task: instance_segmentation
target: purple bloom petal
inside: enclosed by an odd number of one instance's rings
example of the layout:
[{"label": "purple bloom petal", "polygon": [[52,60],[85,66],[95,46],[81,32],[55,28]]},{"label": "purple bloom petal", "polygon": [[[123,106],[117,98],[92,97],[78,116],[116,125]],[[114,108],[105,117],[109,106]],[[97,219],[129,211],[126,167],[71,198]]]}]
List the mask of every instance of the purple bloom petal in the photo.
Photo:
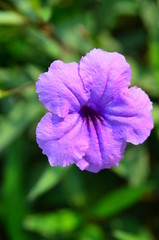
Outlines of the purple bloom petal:
[{"label": "purple bloom petal", "polygon": [[89,92],[90,90],[91,95],[90,102],[94,102],[96,104],[103,102],[102,104],[104,105],[124,88],[126,88],[130,85],[131,71],[129,64],[125,60],[124,56],[116,52],[112,53],[107,52],[100,49],[93,49],[91,52],[86,54],[86,56],[81,58],[79,72],[85,88]]},{"label": "purple bloom petal", "polygon": [[76,165],[82,170],[87,170],[93,172],[97,172],[105,168],[110,168],[114,166],[117,166],[120,160],[122,159],[123,155],[126,145],[126,143],[118,133],[113,131],[113,129],[108,125],[97,118],[93,120],[95,121],[89,121],[88,125],[89,141],[89,147],[86,153],[83,157],[83,160],[79,161]]},{"label": "purple bloom petal", "polygon": [[106,108],[107,113],[105,115],[106,119],[111,125],[114,130],[115,128],[127,142],[130,142],[134,144],[139,144],[144,142],[150,134],[151,131],[153,127],[152,110],[152,104],[147,94],[139,88],[135,87],[133,87],[121,93],[120,97],[108,104]]},{"label": "purple bloom petal", "polygon": [[152,112],[152,104],[149,98],[144,91],[136,87],[128,88],[130,84],[131,71],[129,65],[121,54],[115,53],[109,53],[99,49],[94,49],[80,60],[80,65],[73,63],[66,64],[60,61],[53,62],[48,72],[41,75],[36,85],[39,96],[39,100],[42,101],[45,107],[52,112],[45,115],[38,124],[36,133],[39,146],[48,157],[51,166],[67,166],[74,163],[81,169],[96,172],[104,168],[109,168],[113,166],[117,166],[123,155],[127,142],[138,144],[146,140],[150,133],[153,127]]},{"label": "purple bloom petal", "polygon": [[36,84],[37,92],[39,96],[39,99],[44,105],[47,109],[61,117],[65,117],[68,113],[73,112],[78,112],[80,109],[80,105],[85,103],[87,101],[88,95],[87,96],[83,87],[82,82],[78,74],[78,64],[74,62],[70,63],[64,63],[61,61],[54,61],[51,65],[48,72],[45,73],[40,75],[37,83]]},{"label": "purple bloom petal", "polygon": [[87,131],[86,127],[81,118],[79,114],[76,113],[72,114],[68,114],[65,119],[60,118],[56,116],[51,113],[46,113],[46,115],[42,118],[37,127],[36,133],[37,137],[37,142],[39,147],[43,149],[43,154],[47,155],[51,166],[62,166],[64,167],[74,163],[81,159],[85,154],[88,147],[88,140]]}]

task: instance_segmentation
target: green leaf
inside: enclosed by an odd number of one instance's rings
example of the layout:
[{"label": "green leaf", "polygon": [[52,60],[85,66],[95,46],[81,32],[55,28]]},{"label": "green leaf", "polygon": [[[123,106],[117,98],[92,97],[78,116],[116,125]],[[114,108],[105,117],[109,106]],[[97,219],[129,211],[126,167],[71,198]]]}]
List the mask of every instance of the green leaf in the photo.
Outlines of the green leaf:
[{"label": "green leaf", "polygon": [[34,64],[35,65],[30,64],[27,64],[25,67],[24,71],[30,76],[28,77],[32,77],[31,78],[34,82],[37,81],[37,80],[39,76],[42,72],[42,69],[41,69]]},{"label": "green leaf", "polygon": [[120,43],[112,36],[111,35],[108,31],[102,31],[102,32],[98,34],[97,38],[99,43],[99,47],[103,49],[108,49],[106,50],[112,52],[115,51],[122,52],[122,47]]},{"label": "green leaf", "polygon": [[91,50],[94,46],[94,42],[92,40],[89,36],[91,31],[93,31],[94,27],[94,16],[89,12],[84,12],[82,16],[82,18],[78,15],[74,15],[70,18],[64,19],[62,20],[59,26],[57,26],[57,32],[60,37],[64,43],[68,46],[73,47],[73,49],[77,49],[77,52],[80,51],[83,53],[84,53]]},{"label": "green leaf", "polygon": [[138,6],[139,6],[137,1],[133,1],[129,0],[131,1],[125,0],[127,1],[116,1],[114,7],[114,11],[115,11],[117,15],[127,15],[131,16],[132,15],[136,15],[138,10]]},{"label": "green leaf", "polygon": [[44,22],[48,22],[51,17],[52,13],[52,9],[48,6],[49,7],[44,7],[40,9],[39,8],[38,14],[42,19]]},{"label": "green leaf", "polygon": [[118,167],[116,167],[112,168],[113,171],[119,175],[128,179],[129,183],[134,186],[137,186],[143,184],[146,180],[149,174],[149,157],[148,152],[145,145],[139,145],[137,146],[132,146],[128,149],[126,149],[123,160],[120,162]]},{"label": "green leaf", "polygon": [[146,28],[151,32],[154,31],[158,31],[159,26],[158,17],[158,8],[156,3],[155,2],[146,0],[144,1],[141,0],[140,7],[140,14],[142,18]]},{"label": "green leaf", "polygon": [[8,11],[0,11],[0,25],[19,25],[24,24],[28,21],[24,18],[26,17],[21,16],[21,15],[14,12]]},{"label": "green leaf", "polygon": [[148,230],[144,229],[145,230],[141,230],[138,234],[134,234],[126,232],[119,230],[115,230],[113,233],[114,236],[116,240],[154,240],[153,236],[152,235]]},{"label": "green leaf", "polygon": [[91,208],[91,212],[90,212],[93,217],[102,218],[107,218],[119,213],[123,210],[131,206],[136,203],[139,199],[141,199],[144,194],[149,191],[150,187],[151,186],[146,185],[144,186],[136,187],[132,187],[128,186],[117,189],[106,195],[100,200]]},{"label": "green leaf", "polygon": [[93,224],[90,224],[88,225],[83,229],[80,230],[80,232],[78,240],[103,240],[107,239],[105,237],[105,235],[102,229],[97,225]]},{"label": "green leaf", "polygon": [[61,210],[51,213],[40,214],[36,214],[28,216],[26,218],[24,221],[24,228],[27,230],[35,232],[47,237],[47,236],[51,236],[58,233],[65,234],[69,233],[76,229],[81,223],[81,216],[75,212],[71,210],[67,209],[61,209]]},{"label": "green leaf", "polygon": [[159,126],[159,104],[155,104],[154,102],[153,106],[152,117],[153,115],[154,124],[155,126]]},{"label": "green leaf", "polygon": [[60,168],[56,167],[57,168],[47,167],[43,172],[41,176],[40,176],[38,180],[35,184],[30,191],[28,195],[28,199],[31,201],[36,200],[34,199],[43,194],[52,188],[56,186],[61,179],[62,177],[65,173],[67,169]]},{"label": "green leaf", "polygon": [[14,5],[14,6],[18,11],[18,12],[22,13],[22,14],[27,16],[34,21],[38,20],[37,19],[36,13],[34,9],[33,8],[32,4],[32,0],[23,1],[19,0],[11,0],[13,5]]},{"label": "green leaf", "polygon": [[65,177],[63,183],[62,181],[63,191],[68,201],[74,206],[78,208],[84,208],[84,207],[86,204],[86,192],[85,186],[83,181],[83,177],[77,168],[78,167],[72,166],[71,167],[71,171]]},{"label": "green leaf", "polygon": [[159,105],[157,104],[153,104],[153,109],[152,113],[154,122],[154,126],[157,127],[155,129],[158,137],[159,139]]},{"label": "green leaf", "polygon": [[[41,50],[50,57],[54,59],[55,58],[60,58],[60,54],[64,51],[63,50],[58,42],[53,38],[49,37],[43,32],[33,28],[28,28],[27,31],[31,38],[32,43]],[[38,46],[37,44],[38,42]]]},{"label": "green leaf", "polygon": [[140,65],[132,59],[131,58],[127,58],[127,60],[130,64],[132,71],[132,79],[131,84],[132,86],[135,85],[141,88],[146,91],[149,95],[154,97],[158,97],[159,91],[159,82],[156,76],[155,72],[150,69],[144,67]]},{"label": "green leaf", "polygon": [[16,137],[20,135],[25,128],[32,122],[35,121],[36,117],[42,112],[42,107],[40,103],[32,99],[29,101],[22,101],[16,104],[13,108],[9,113],[8,115],[0,117],[0,130],[1,134],[0,141],[0,152],[10,144]]},{"label": "green leaf", "polygon": [[9,94],[9,92],[4,90],[1,90],[0,88],[0,99],[8,96]]},{"label": "green leaf", "polygon": [[3,216],[6,227],[7,232],[10,237],[10,239],[17,240],[26,240],[25,235],[23,231],[22,230],[22,221],[25,215],[27,210],[26,210],[24,194],[24,177],[23,175],[25,159],[27,155],[27,146],[26,141],[24,138],[20,138],[12,144],[7,152],[6,161],[4,162],[3,175],[2,191],[3,195],[2,196]]}]

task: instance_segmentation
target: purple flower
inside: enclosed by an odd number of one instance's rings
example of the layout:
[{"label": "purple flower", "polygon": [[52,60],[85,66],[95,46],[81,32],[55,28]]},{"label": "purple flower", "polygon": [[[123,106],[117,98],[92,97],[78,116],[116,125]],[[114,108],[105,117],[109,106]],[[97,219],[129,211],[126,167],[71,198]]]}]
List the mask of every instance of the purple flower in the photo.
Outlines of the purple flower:
[{"label": "purple flower", "polygon": [[39,146],[47,156],[51,166],[61,166],[65,167],[74,163],[82,170],[87,170],[93,172],[97,172],[105,168],[110,168],[117,165],[122,158],[127,142],[130,142],[136,145],[144,142],[150,134],[153,127],[152,113],[152,104],[149,98],[145,92],[139,88],[135,87],[128,88],[130,84],[131,70],[129,65],[121,54],[115,52],[111,53],[98,49],[94,49],[85,56],[81,58],[79,66],[76,62],[66,63],[59,61],[54,61],[47,72],[40,75],[36,86],[39,99],[49,111],[41,120],[38,125],[36,130],[37,142]]}]

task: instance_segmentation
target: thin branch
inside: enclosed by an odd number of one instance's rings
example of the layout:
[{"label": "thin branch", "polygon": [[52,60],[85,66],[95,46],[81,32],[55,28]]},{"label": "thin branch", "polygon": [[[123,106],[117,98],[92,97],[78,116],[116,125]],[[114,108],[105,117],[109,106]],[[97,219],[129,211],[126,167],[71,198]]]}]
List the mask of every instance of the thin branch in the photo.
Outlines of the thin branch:
[{"label": "thin branch", "polygon": [[8,90],[1,90],[0,88],[0,99],[8,96],[21,93],[25,91],[34,86],[35,86],[35,83],[30,83],[32,84],[29,84],[22,86],[12,89]]}]

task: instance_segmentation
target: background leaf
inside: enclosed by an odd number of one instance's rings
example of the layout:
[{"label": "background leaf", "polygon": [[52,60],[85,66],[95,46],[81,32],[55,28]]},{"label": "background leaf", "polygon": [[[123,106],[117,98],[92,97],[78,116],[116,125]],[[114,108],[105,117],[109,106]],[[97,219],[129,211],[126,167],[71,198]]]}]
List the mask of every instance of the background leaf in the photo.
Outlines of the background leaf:
[{"label": "background leaf", "polygon": [[28,195],[28,199],[32,201],[40,195],[45,193],[47,191],[56,186],[61,179],[65,172],[62,168],[53,168],[47,167],[42,173],[37,181],[30,191]]},{"label": "background leaf", "polygon": [[150,188],[149,186],[142,186],[138,187],[123,187],[113,191],[105,196],[95,204],[92,208],[91,214],[96,217],[102,218],[111,217],[111,216],[120,212],[133,204],[141,198]]},{"label": "background leaf", "polygon": [[24,221],[24,227],[29,230],[34,231],[40,234],[45,236],[49,236],[54,235],[59,233],[66,234],[73,231],[74,230],[78,227],[81,221],[80,215],[68,209],[60,209],[62,210],[55,212],[57,213],[40,214],[27,216],[25,220]]}]

